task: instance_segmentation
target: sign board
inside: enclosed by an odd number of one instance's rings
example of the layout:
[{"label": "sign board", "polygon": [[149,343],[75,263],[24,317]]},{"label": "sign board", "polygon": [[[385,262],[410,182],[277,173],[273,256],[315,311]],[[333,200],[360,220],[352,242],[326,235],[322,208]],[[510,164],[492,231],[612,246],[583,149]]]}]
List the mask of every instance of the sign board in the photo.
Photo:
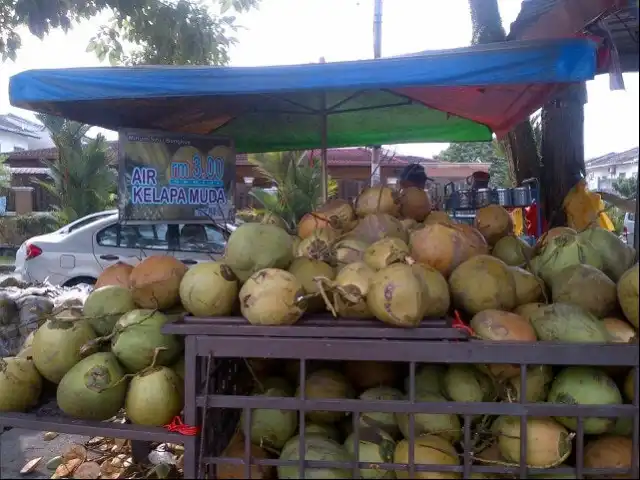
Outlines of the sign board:
[{"label": "sign board", "polygon": [[225,138],[136,130],[121,130],[119,134],[119,216],[121,222],[131,224],[167,222],[184,223],[209,223],[213,221],[221,223],[233,222],[235,213],[234,206],[235,184],[235,151],[232,140]]}]

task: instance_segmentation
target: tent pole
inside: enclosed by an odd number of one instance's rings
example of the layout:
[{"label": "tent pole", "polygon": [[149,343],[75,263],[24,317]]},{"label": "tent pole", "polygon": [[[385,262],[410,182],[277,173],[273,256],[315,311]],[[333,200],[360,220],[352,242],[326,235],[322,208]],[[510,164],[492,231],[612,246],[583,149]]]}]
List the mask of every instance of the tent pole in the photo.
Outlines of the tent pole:
[{"label": "tent pole", "polygon": [[639,223],[638,219],[640,215],[640,196],[636,191],[636,205],[635,209],[634,228],[633,238],[634,246],[636,253],[636,261],[638,261],[640,257],[639,247],[640,243],[640,235],[638,231],[638,227]]},{"label": "tent pole", "polygon": [[[377,59],[381,57],[382,24],[382,8],[383,0],[374,0],[374,23],[373,27],[374,45],[374,58]],[[381,173],[379,169],[381,148],[380,146],[374,146],[372,151],[371,160],[371,186],[375,186],[381,184]]]},{"label": "tent pole", "polygon": [[[326,92],[322,91],[320,95],[321,134],[321,182],[322,202],[325,203],[328,201],[328,161],[327,156],[328,134],[328,114],[326,102]],[[320,63],[325,63],[324,57],[320,57]]]}]

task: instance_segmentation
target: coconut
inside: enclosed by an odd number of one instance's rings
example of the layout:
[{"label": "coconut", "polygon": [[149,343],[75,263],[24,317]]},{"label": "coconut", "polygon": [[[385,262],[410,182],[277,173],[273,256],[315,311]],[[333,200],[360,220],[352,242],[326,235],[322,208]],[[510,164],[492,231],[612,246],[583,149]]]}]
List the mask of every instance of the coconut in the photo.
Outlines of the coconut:
[{"label": "coconut", "polygon": [[238,282],[237,278],[229,266],[220,262],[208,262],[196,265],[189,269],[181,281],[179,291],[181,302],[185,309],[195,316],[200,317],[230,316],[238,293]]},{"label": "coconut", "polygon": [[[483,339],[493,341],[522,342],[536,342],[537,338],[534,330],[528,320],[516,314],[497,310],[489,309],[476,314],[470,321],[470,326],[475,332],[477,336]],[[487,366],[489,372],[495,377],[500,378],[509,378],[519,374],[520,369],[517,365],[499,364]]]},{"label": "coconut", "polygon": [[602,272],[594,267],[584,264],[570,265],[557,273],[550,281],[553,302],[574,304],[582,307],[597,317],[601,318],[612,312],[617,306],[617,293],[615,283]]},{"label": "coconut", "polygon": [[336,442],[340,442],[340,431],[334,425],[328,424],[309,423],[305,423],[305,437],[308,437],[310,435],[318,435],[327,438]]},{"label": "coconut", "polygon": [[[216,478],[223,480],[242,480],[247,478],[245,474],[245,466],[241,464],[221,463],[216,465]],[[243,459],[245,448],[243,435],[237,435],[229,444],[222,454],[223,457]],[[274,467],[262,465],[250,465],[250,480],[264,480],[272,478]],[[250,443],[250,456],[254,459],[267,459],[268,455],[263,449],[256,445]]]},{"label": "coconut", "polygon": [[515,284],[516,294],[516,303],[519,305],[534,303],[544,299],[544,291],[545,287],[544,282],[533,274],[522,268],[514,266],[510,266],[509,269],[512,275]]},{"label": "coconut", "polygon": [[409,234],[411,232],[410,231],[421,227],[421,226],[417,221],[412,218],[405,218],[400,220],[400,221],[404,228]]},{"label": "coconut", "polygon": [[611,338],[607,330],[601,321],[580,306],[562,303],[556,303],[539,308],[532,312],[529,318],[539,340],[546,341],[557,341],[571,343],[603,343],[610,342]]},{"label": "coconut", "polygon": [[366,361],[345,361],[344,372],[350,383],[356,390],[361,391],[376,387],[387,386],[391,386],[395,384],[398,377],[398,373],[396,365],[390,362]]},{"label": "coconut", "polygon": [[623,390],[626,398],[629,402],[633,403],[634,399],[634,389],[635,385],[634,378],[634,369],[631,369],[627,375],[625,379]]},{"label": "coconut", "polygon": [[305,294],[303,286],[293,274],[286,271],[273,268],[268,268],[259,271],[252,275],[242,287],[239,294],[242,315],[253,325],[290,325],[296,323],[303,313],[307,303],[303,300]]},{"label": "coconut", "polygon": [[315,229],[311,234],[300,242],[296,253],[296,257],[306,257],[315,260],[326,262],[331,262],[333,254],[333,246],[336,242],[338,238],[336,231],[330,228]]},{"label": "coconut", "polygon": [[[459,441],[461,437],[461,426],[459,417],[455,414],[416,413],[414,416],[415,422],[415,427],[414,431],[416,436],[424,433],[431,433],[436,434],[451,441]],[[423,391],[416,393],[416,402],[447,402],[447,400],[443,395],[431,392]],[[405,439],[409,439],[409,435],[410,415],[406,413],[396,413],[396,419],[400,430]]]},{"label": "coconut", "polygon": [[613,425],[607,432],[607,434],[629,437],[633,436],[634,422],[634,417],[617,417],[614,421]]},{"label": "coconut", "polygon": [[371,279],[373,278],[375,272],[364,262],[357,262],[345,266],[336,276],[334,284],[337,288],[334,292],[334,301],[336,310],[341,317],[362,318],[371,318],[373,316],[368,307],[366,298],[369,291]]},{"label": "coconut", "polygon": [[261,216],[260,222],[261,224],[274,225],[287,231],[289,228],[285,220],[281,217],[271,212],[268,212]]},{"label": "coconut", "polygon": [[621,277],[617,285],[617,297],[623,312],[628,321],[637,329],[639,328],[639,275],[640,275],[638,263],[624,273]]},{"label": "coconut", "polygon": [[[526,389],[526,401],[533,403],[545,401],[547,397],[548,389],[550,383],[553,379],[553,373],[551,367],[547,365],[537,365],[527,368]],[[521,391],[521,384],[519,375],[507,379],[507,391],[504,396],[506,401],[515,402],[520,401]]]},{"label": "coconut", "polygon": [[585,230],[577,236],[588,241],[594,246],[601,256],[603,263],[603,272],[609,276],[612,280],[617,282],[627,269],[632,266],[635,256],[635,251],[633,247],[622,242],[615,233],[609,231],[599,227],[593,227]]},{"label": "coconut", "polygon": [[152,426],[162,426],[170,423],[173,418],[181,412],[184,402],[183,383],[178,375],[170,368],[159,366],[154,366],[145,369],[134,376],[130,383],[125,400],[125,408],[128,417],[133,424]]},{"label": "coconut", "polygon": [[424,225],[425,226],[412,232],[410,236],[410,256],[419,263],[429,265],[441,272],[447,278],[456,267],[476,254],[474,240],[467,234],[454,226],[437,223]]},{"label": "coconut", "polygon": [[[300,478],[299,469],[299,461],[302,454],[303,458],[308,461],[323,461],[346,462],[351,461],[351,458],[347,451],[338,443],[327,438],[317,435],[313,435],[305,437],[302,452],[300,450],[300,441],[298,436],[291,438],[282,450],[279,459],[290,462],[288,465],[278,465],[277,470],[279,480],[296,480]],[[348,468],[328,468],[330,467],[317,468],[305,467],[303,471],[304,478],[317,479],[348,479],[352,478],[352,469]]]},{"label": "coconut", "polygon": [[289,268],[289,272],[293,274],[301,285],[306,294],[316,294],[316,298],[309,298],[306,311],[311,312],[321,311],[325,309],[325,304],[323,300],[319,295],[320,291],[317,284],[314,279],[317,277],[322,277],[332,281],[336,275],[335,269],[328,264],[318,260],[312,260],[306,257],[297,257],[292,263]]},{"label": "coconut", "polygon": [[28,335],[25,339],[18,354],[15,356],[22,358],[32,358],[32,348],[33,340],[35,336],[36,330],[35,330],[28,334]]},{"label": "coconut", "polygon": [[[394,452],[396,445],[392,437],[388,433],[378,428],[371,427],[360,429],[357,445],[358,453],[357,457],[360,462],[379,463],[393,463]],[[377,467],[375,468],[364,468],[359,470],[360,478],[365,479],[378,479],[395,478],[394,471]],[[354,433],[345,438],[344,447],[351,457],[356,458],[356,441]]]},{"label": "coconut", "polygon": [[506,264],[497,258],[487,255],[480,255],[473,257],[461,264],[454,270],[449,279],[449,285],[454,306],[463,309],[472,315],[484,310],[493,309],[509,311],[515,308],[517,301],[515,283],[511,272]]},{"label": "coconut", "polygon": [[182,346],[178,338],[173,335],[161,333],[162,328],[169,319],[162,313],[154,310],[137,309],[123,315],[118,321],[114,329],[115,334],[112,340],[111,350],[126,369],[132,373],[138,372],[151,365],[156,349],[163,348],[157,356],[156,365],[161,366],[167,366],[175,362],[182,350]]},{"label": "coconut", "polygon": [[590,265],[600,270],[603,268],[602,258],[599,253],[591,243],[575,235],[560,235],[548,241],[546,245],[541,251],[537,260],[532,266],[535,266],[535,273],[543,279],[547,284],[551,284],[554,278],[565,268],[573,265],[584,264]]},{"label": "coconut", "polygon": [[408,238],[408,234],[399,220],[391,215],[381,213],[368,215],[360,220],[353,230],[348,234],[348,238],[354,238],[362,241],[369,245],[383,238],[388,237],[398,238],[406,242]]},{"label": "coconut", "polygon": [[474,221],[474,226],[479,230],[490,245],[495,245],[503,237],[513,234],[513,220],[509,212],[500,205],[492,204],[479,209],[476,213]]},{"label": "coconut", "polygon": [[[437,394],[441,394],[444,393],[444,377],[447,368],[445,365],[435,364],[422,364],[416,369],[415,376],[415,388],[416,394],[422,392],[429,392]],[[410,375],[405,379],[404,384],[405,392],[410,396]]]},{"label": "coconut", "polygon": [[602,322],[609,334],[613,343],[630,343],[636,339],[637,339],[637,333],[630,324],[623,320],[612,317],[607,317],[602,320]]},{"label": "coconut", "polygon": [[[570,455],[572,448],[571,437],[568,431],[560,424],[549,418],[528,417],[526,433],[527,439],[526,461],[528,466],[534,468],[549,468],[559,465]],[[498,438],[498,445],[501,455],[509,462],[520,463],[520,418],[515,416],[501,416],[492,424],[492,431]]]},{"label": "coconut", "polygon": [[489,402],[494,400],[496,395],[491,379],[486,375],[475,368],[471,365],[455,364],[449,366],[443,380],[445,394],[452,400],[458,402]]},{"label": "coconut", "polygon": [[528,303],[520,305],[514,309],[514,313],[519,315],[528,320],[529,320],[533,312],[542,307],[548,306],[546,303],[536,302]]},{"label": "coconut", "polygon": [[233,271],[241,282],[245,282],[253,273],[265,268],[274,268],[287,269],[293,258],[293,239],[286,231],[276,226],[251,223],[241,225],[231,233],[227,243],[224,261]]},{"label": "coconut", "polygon": [[457,222],[451,218],[447,212],[443,211],[432,211],[426,218],[423,222],[424,225],[428,225],[438,223],[449,225],[457,224]]},{"label": "coconut", "polygon": [[371,280],[367,297],[367,305],[375,317],[388,324],[401,327],[415,327],[419,325],[424,315],[425,306],[422,293],[423,287],[422,279],[411,266],[401,263],[396,263],[380,270],[374,274]]},{"label": "coconut", "polygon": [[[360,414],[359,421],[361,425],[382,430],[393,437],[397,436],[398,432],[398,427],[396,418],[394,412],[364,412]],[[403,400],[403,393],[394,388],[385,386],[371,388],[363,392],[359,398],[364,401],[398,401]]]},{"label": "coconut", "polygon": [[555,238],[560,236],[567,235],[577,235],[577,231],[569,227],[554,227],[552,228],[541,236],[536,243],[535,249],[538,250],[544,247],[549,242]]},{"label": "coconut", "polygon": [[184,381],[185,375],[185,359],[186,358],[182,357],[174,364],[173,364],[171,368],[173,369],[175,373],[179,376],[182,381]]},{"label": "coconut", "polygon": [[368,246],[366,242],[353,238],[346,238],[335,243],[333,246],[332,258],[339,272],[344,266],[353,263],[363,261],[364,253]]},{"label": "coconut", "polygon": [[[285,444],[294,434],[298,425],[297,411],[293,410],[283,410],[261,408],[252,410],[251,418],[250,433],[251,442],[256,445],[260,445],[274,449],[281,449]],[[288,392],[277,388],[269,388],[262,393],[254,395],[261,397],[289,397]],[[246,417],[243,416],[243,426],[246,422]]]},{"label": "coconut", "polygon": [[515,266],[523,266],[533,255],[533,248],[520,238],[511,235],[500,238],[494,246],[491,253],[494,256],[500,259],[508,265]]},{"label": "coconut", "polygon": [[[410,448],[413,448],[413,456],[415,465],[436,465],[459,466],[460,462],[457,452],[453,445],[439,435],[417,435],[413,444],[408,440],[401,440],[396,446],[394,454],[393,463],[409,465],[410,455]],[[411,478],[422,479],[458,479],[463,477],[460,473],[450,472],[441,472],[425,471],[415,472],[413,477],[410,477],[409,471],[396,471],[397,478],[402,480]]]},{"label": "coconut", "polygon": [[154,255],[143,259],[139,264],[135,266],[130,275],[131,289],[135,303],[141,308],[154,309],[169,309],[178,303],[180,282],[187,270],[186,266],[174,257],[169,255]]},{"label": "coconut", "polygon": [[[293,396],[295,390],[287,379],[280,377],[273,376],[262,379],[258,379],[253,394],[261,394],[271,389],[275,389],[285,393],[285,395],[280,395],[287,397]],[[253,373],[257,375],[255,369]]]},{"label": "coconut", "polygon": [[400,190],[398,199],[400,206],[400,217],[412,219],[418,222],[422,222],[430,213],[432,208],[429,194],[425,190],[414,187],[408,187]]},{"label": "coconut", "polygon": [[303,240],[307,238],[313,234],[313,232],[319,229],[333,229],[329,219],[326,215],[316,212],[312,212],[304,215],[298,223],[297,230],[298,237]]},{"label": "coconut", "polygon": [[[592,440],[587,443],[584,450],[584,467],[590,469],[613,469],[630,470],[632,466],[634,448],[632,439],[624,436],[604,435],[600,437]],[[608,474],[607,478],[634,478],[629,474],[622,474],[616,475]],[[603,478],[599,475],[594,475],[590,478]]]},{"label": "coconut", "polygon": [[369,246],[364,253],[363,259],[366,264],[376,271],[380,270],[394,263],[404,262],[409,255],[409,247],[404,241],[398,238],[388,237],[377,241]]},{"label": "coconut", "polygon": [[83,314],[96,333],[100,335],[107,335],[112,332],[113,328],[120,317],[124,314],[136,308],[132,293],[129,289],[115,285],[109,285],[93,290],[88,296],[83,306]]},{"label": "coconut", "polygon": [[124,380],[124,371],[114,355],[110,352],[98,352],[83,359],[71,368],[64,376],[58,385],[56,398],[58,406],[65,414],[77,419],[104,421],[116,415],[124,403],[127,388],[127,384]]},{"label": "coconut", "polygon": [[363,218],[371,214],[387,214],[398,217],[400,208],[398,194],[388,187],[382,186],[366,187],[355,200],[355,209],[358,217]]},{"label": "coconut", "polygon": [[301,242],[301,238],[297,236],[292,236],[290,237],[292,241],[292,248],[291,253],[292,251],[292,257],[295,257],[297,253],[298,248]]},{"label": "coconut", "polygon": [[[321,369],[310,374],[306,380],[305,399],[347,399],[354,398],[355,393],[345,376],[336,371],[327,369]],[[309,411],[306,416],[311,422],[322,423],[334,423],[343,418],[346,412],[314,411]],[[300,396],[298,391],[295,396]]]},{"label": "coconut", "polygon": [[8,357],[4,358],[0,358],[0,412],[23,412],[37,405],[42,388],[42,379],[32,361],[25,358],[13,357]]},{"label": "coconut", "polygon": [[486,240],[480,232],[474,227],[465,223],[459,223],[452,226],[464,233],[472,244],[472,250],[474,255],[485,254],[489,254],[489,246]]},{"label": "coconut", "polygon": [[32,358],[35,366],[43,377],[53,383],[59,383],[65,374],[77,363],[82,359],[81,348],[87,343],[97,338],[88,321],[84,320],[78,312],[66,310],[57,314],[55,318],[50,318],[36,331],[31,348]]},{"label": "coconut", "polygon": [[[557,374],[551,385],[547,401],[553,403],[575,405],[618,405],[622,403],[622,396],[614,381],[598,368],[574,366],[565,368]],[[605,433],[615,423],[613,418],[583,418],[584,434],[595,435]],[[557,421],[573,431],[577,430],[577,417],[556,417]]]},{"label": "coconut", "polygon": [[117,262],[104,269],[97,279],[93,289],[97,289],[109,285],[116,285],[125,288],[130,288],[130,275],[134,267],[128,264],[121,262]]},{"label": "coconut", "polygon": [[446,316],[450,307],[451,299],[448,284],[445,278],[439,271],[434,268],[424,264],[414,264],[412,267],[413,271],[421,278],[423,287],[422,292],[424,310],[423,311],[423,316],[429,318],[438,318]]}]

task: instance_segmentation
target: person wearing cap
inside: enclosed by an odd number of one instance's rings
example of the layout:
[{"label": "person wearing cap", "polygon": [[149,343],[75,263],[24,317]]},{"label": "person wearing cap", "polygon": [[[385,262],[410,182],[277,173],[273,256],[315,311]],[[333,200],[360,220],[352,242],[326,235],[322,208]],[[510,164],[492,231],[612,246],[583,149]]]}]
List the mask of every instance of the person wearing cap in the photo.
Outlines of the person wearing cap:
[{"label": "person wearing cap", "polygon": [[399,178],[399,187],[402,188],[415,187],[422,190],[426,189],[426,184],[427,180],[434,181],[427,176],[424,167],[416,163],[412,163],[404,167]]}]

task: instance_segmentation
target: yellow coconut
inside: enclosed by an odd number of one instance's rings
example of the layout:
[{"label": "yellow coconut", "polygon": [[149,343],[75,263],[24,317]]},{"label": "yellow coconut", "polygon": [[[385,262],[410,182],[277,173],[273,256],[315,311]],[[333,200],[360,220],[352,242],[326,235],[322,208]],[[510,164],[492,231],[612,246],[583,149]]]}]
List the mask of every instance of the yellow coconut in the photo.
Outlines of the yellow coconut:
[{"label": "yellow coconut", "polygon": [[637,339],[637,333],[629,323],[618,318],[612,317],[605,317],[602,321],[610,335],[613,343],[630,343],[636,339]]},{"label": "yellow coconut", "polygon": [[[591,469],[619,469],[628,470],[632,467],[633,451],[634,451],[632,439],[628,437],[611,435],[603,435],[587,443],[584,450],[584,467]],[[608,478],[633,478],[631,474],[608,475]],[[595,475],[587,478],[601,478],[601,476]]]},{"label": "yellow coconut", "polygon": [[357,216],[363,219],[366,215],[381,213],[388,214],[397,217],[399,214],[400,207],[397,193],[388,187],[382,186],[368,187],[364,189],[356,199],[355,204],[355,208]]},{"label": "yellow coconut", "polygon": [[540,302],[534,302],[532,303],[527,303],[519,306],[514,309],[514,313],[518,314],[529,321],[532,314],[534,312],[538,309],[547,305],[547,304]]},{"label": "yellow coconut", "polygon": [[375,273],[365,262],[356,262],[347,265],[339,271],[335,279],[334,284],[336,288],[333,293],[333,299],[337,312],[341,317],[364,318],[372,318],[373,316],[367,304],[367,295],[369,291],[371,280]]},{"label": "yellow coconut", "polygon": [[117,262],[104,269],[96,281],[94,288],[95,289],[105,286],[113,285],[120,286],[124,288],[130,288],[130,276],[134,267],[128,264],[121,262]]},{"label": "yellow coconut", "polygon": [[415,264],[411,267],[417,275],[421,278],[423,286],[422,293],[423,309],[423,316],[429,318],[437,318],[445,316],[449,311],[451,300],[448,283],[442,274],[436,269],[427,265],[421,264]]},{"label": "yellow coconut", "polygon": [[513,234],[513,220],[509,212],[501,206],[495,204],[491,204],[478,210],[474,221],[474,226],[479,230],[490,245],[495,245],[503,237]]},{"label": "yellow coconut", "polygon": [[624,273],[617,284],[617,292],[618,300],[625,316],[630,323],[637,329],[639,328],[639,267],[637,262],[636,264]]},{"label": "yellow coconut", "polygon": [[[337,371],[326,369],[320,369],[310,374],[306,380],[305,385],[305,395],[307,399],[349,399],[354,398],[355,392],[344,375]],[[306,416],[311,422],[320,423],[334,423],[339,421],[345,416],[345,412],[325,411],[309,411]],[[296,396],[299,397],[300,392],[296,392]]]},{"label": "yellow coconut", "polygon": [[429,195],[425,190],[414,187],[403,188],[399,193],[400,216],[404,218],[409,218],[421,223],[431,212],[431,201]]},{"label": "yellow coconut", "polygon": [[150,309],[168,309],[178,304],[180,283],[187,270],[185,265],[174,257],[169,255],[155,255],[146,258],[133,268],[130,277],[131,289],[135,303],[141,308]]},{"label": "yellow coconut", "polygon": [[443,211],[432,211],[426,218],[423,223],[426,225],[431,224],[439,223],[452,225],[457,223],[451,218],[447,212]]},{"label": "yellow coconut", "polygon": [[519,267],[515,266],[510,266],[509,269],[514,279],[516,292],[516,302],[518,306],[532,303],[544,301],[544,292],[545,286],[543,281],[530,272]]},{"label": "yellow coconut", "polygon": [[[442,465],[457,466],[461,464],[457,452],[451,443],[437,435],[425,434],[416,437],[413,446],[414,460],[416,465]],[[409,471],[396,471],[396,475],[398,479],[407,479],[411,478],[435,480],[456,479],[463,478],[460,473],[452,472],[416,471],[414,477],[410,477]],[[404,464],[409,464],[409,453],[412,446],[406,439],[397,443],[394,454],[393,463]]]},{"label": "yellow coconut", "polygon": [[364,252],[363,261],[375,271],[380,270],[391,264],[405,261],[409,255],[409,246],[402,240],[397,238],[389,237],[377,241],[369,246]]}]

